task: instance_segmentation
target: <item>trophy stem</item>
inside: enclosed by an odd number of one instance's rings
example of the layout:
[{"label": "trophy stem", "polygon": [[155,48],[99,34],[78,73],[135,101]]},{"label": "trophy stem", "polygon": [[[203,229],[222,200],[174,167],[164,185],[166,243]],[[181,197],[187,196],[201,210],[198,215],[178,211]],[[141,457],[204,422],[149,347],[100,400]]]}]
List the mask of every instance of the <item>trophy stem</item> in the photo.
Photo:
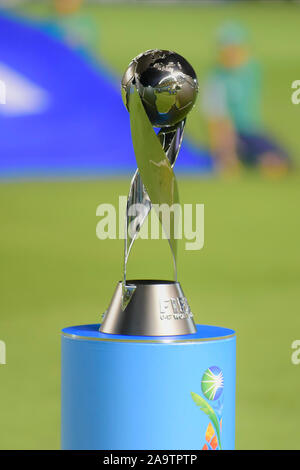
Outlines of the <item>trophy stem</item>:
[{"label": "trophy stem", "polygon": [[[137,169],[132,179],[128,196],[125,220],[124,254],[123,283],[125,289],[126,285],[126,272],[127,262],[133,245],[143,224],[151,210],[152,206],[150,198],[142,180],[139,170]],[[176,161],[182,142],[186,122],[186,118],[174,126],[160,129],[160,130],[157,136],[168,159],[172,169]],[[169,237],[168,240],[172,252],[174,268],[174,279],[177,283],[177,272],[176,253]],[[131,209],[135,204],[138,204],[140,210],[138,214],[132,213]],[[129,224],[131,224],[131,233],[128,232]]]}]

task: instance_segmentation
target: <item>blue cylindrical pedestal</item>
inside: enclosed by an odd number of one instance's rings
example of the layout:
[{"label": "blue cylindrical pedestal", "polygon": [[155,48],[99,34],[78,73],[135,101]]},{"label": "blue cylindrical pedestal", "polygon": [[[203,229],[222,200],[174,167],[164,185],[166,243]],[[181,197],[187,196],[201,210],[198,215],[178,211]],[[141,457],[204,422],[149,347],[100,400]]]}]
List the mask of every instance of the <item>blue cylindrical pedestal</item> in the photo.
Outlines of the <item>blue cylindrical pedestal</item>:
[{"label": "blue cylindrical pedestal", "polygon": [[64,328],[62,335],[62,449],[146,450],[233,449],[235,433],[235,334],[233,330],[218,327],[197,325],[197,334],[169,337],[144,337],[109,335],[98,332],[99,324]]}]

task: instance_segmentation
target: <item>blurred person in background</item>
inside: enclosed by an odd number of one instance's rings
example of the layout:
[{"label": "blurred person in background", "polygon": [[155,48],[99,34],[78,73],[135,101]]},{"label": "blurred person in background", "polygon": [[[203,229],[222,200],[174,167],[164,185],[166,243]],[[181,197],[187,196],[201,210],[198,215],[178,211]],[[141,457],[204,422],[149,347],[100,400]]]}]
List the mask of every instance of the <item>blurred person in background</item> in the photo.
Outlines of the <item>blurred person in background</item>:
[{"label": "blurred person in background", "polygon": [[259,166],[266,175],[274,176],[285,174],[290,165],[288,155],[265,131],[261,119],[261,73],[260,66],[250,55],[247,47],[248,33],[240,24],[228,23],[219,30],[217,35],[218,51],[217,62],[209,74],[203,88],[202,110],[207,121],[211,151],[216,161],[217,167],[222,171],[234,173],[239,170],[242,164],[249,166]]},{"label": "blurred person in background", "polygon": [[78,53],[85,59],[94,62],[96,54],[96,49],[98,45],[98,36],[97,25],[93,22],[93,18],[84,11],[83,6],[83,0],[54,0],[51,6],[51,10],[50,18],[44,26],[44,30],[49,34],[62,41]]}]

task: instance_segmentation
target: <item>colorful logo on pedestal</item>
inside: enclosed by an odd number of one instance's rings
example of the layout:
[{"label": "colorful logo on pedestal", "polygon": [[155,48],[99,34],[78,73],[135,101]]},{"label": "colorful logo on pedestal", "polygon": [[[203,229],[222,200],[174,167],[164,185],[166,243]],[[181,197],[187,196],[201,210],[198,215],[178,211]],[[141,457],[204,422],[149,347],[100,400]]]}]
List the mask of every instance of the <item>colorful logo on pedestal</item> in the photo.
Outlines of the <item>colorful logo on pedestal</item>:
[{"label": "colorful logo on pedestal", "polygon": [[[205,443],[202,449],[205,450],[217,450],[221,449],[222,412],[223,408],[223,398],[224,379],[222,370],[217,366],[211,366],[204,371],[201,381],[201,389],[204,397],[198,394],[192,392],[191,394],[193,399],[196,404],[208,417],[210,421],[205,432]],[[209,403],[206,399],[207,399],[211,402]]]},{"label": "colorful logo on pedestal", "polygon": [[205,371],[202,377],[201,384],[202,391],[205,397],[209,399],[214,401],[219,399],[223,391],[224,383],[222,370],[217,366],[212,366]]}]

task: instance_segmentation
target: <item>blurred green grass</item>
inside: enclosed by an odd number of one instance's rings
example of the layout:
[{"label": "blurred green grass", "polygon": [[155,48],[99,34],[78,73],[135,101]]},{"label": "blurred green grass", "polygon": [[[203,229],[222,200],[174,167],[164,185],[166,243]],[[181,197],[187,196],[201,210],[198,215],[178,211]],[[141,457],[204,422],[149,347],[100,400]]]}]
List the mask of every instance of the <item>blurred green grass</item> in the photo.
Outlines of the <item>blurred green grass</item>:
[{"label": "blurred green grass", "polygon": [[[300,406],[298,402],[299,368],[291,364],[291,344],[300,331],[299,302],[300,259],[299,248],[299,175],[295,174],[279,181],[268,181],[254,173],[235,179],[181,179],[179,183],[181,202],[205,203],[205,248],[199,252],[184,251],[184,245],[180,242],[179,265],[179,278],[199,322],[232,327],[238,332],[237,395],[237,448],[299,448],[298,429]],[[101,202],[117,203],[119,194],[127,194],[129,183],[128,179],[111,181],[5,183],[0,185],[1,217],[0,246],[1,269],[0,274],[0,338],[7,344],[7,366],[0,366],[0,449],[46,449],[59,447],[60,397],[60,328],[69,325],[97,321],[109,302],[115,284],[121,275],[123,243],[119,240],[98,241],[96,237],[96,207]],[[237,6],[190,8],[92,7],[101,29],[99,46],[103,57],[117,72],[121,72],[131,57],[141,50],[158,46],[175,49],[188,57],[201,75],[212,59],[211,43],[214,28],[227,17],[241,17],[254,31],[254,45],[266,69],[267,88],[264,102],[268,125],[297,153],[298,110],[290,104],[290,82],[297,78],[299,52],[298,29],[299,18],[295,14],[294,6],[241,5]],[[128,272],[135,276],[170,276],[171,263],[166,241],[138,241],[130,263]],[[190,134],[199,139],[200,118],[195,112],[190,121]],[[42,14],[41,6],[35,6],[29,11]]]}]

